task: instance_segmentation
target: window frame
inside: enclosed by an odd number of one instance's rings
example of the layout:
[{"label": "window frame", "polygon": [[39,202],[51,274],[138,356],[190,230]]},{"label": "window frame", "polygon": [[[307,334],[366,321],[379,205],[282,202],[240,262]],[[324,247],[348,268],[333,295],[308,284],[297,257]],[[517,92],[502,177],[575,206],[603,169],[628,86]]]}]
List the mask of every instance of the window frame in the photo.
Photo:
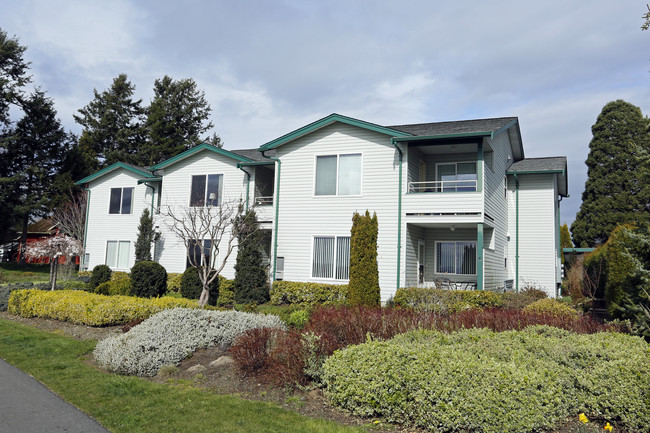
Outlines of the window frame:
[{"label": "window frame", "polygon": [[[131,252],[130,247],[131,241],[127,240],[107,240],[106,242],[105,249],[104,264],[110,267],[111,269],[120,271],[125,270],[129,271],[129,265]],[[120,244],[128,244],[126,262],[126,267],[120,267]],[[109,262],[108,251],[109,243],[115,243],[115,249],[114,266],[108,263]]]},{"label": "window frame", "polygon": [[[312,235],[310,259],[310,277],[316,280],[339,281],[349,281],[350,265],[350,254],[351,244],[350,246],[351,237],[349,234],[335,235],[330,234],[324,235],[319,234],[317,235]],[[314,276],[314,261],[316,257],[315,252],[316,238],[323,238],[334,239],[333,257],[332,264],[332,277]],[[343,238],[347,238],[348,248],[347,257],[348,261],[347,266],[347,278],[337,278],[338,270],[338,259],[339,239]]]},{"label": "window frame", "polygon": [[[109,193],[109,204],[108,215],[128,215],[133,214],[134,203],[135,189],[134,187],[111,187]],[[119,197],[119,208],[118,212],[111,212],[112,206],[113,190],[120,190]],[[126,189],[131,190],[131,194],[129,206],[129,212],[123,212],[124,208],[124,190],[128,190]]]},{"label": "window frame", "polygon": [[[363,196],[363,152],[351,152],[349,153],[329,153],[314,155],[313,186],[312,191],[312,195],[314,198],[327,197],[359,197]],[[340,164],[341,156],[352,156],[354,155],[358,155],[360,159],[359,164],[359,194],[340,194],[339,182]],[[318,158],[321,157],[336,157],[335,192],[334,194],[317,194],[317,178]]]},{"label": "window frame", "polygon": [[[440,275],[467,276],[477,276],[478,258],[478,246],[476,240],[468,239],[459,239],[457,240],[453,240],[435,241],[434,246],[434,271],[436,275]],[[453,273],[441,272],[438,268],[438,244],[449,244],[454,243],[454,271],[458,270],[456,261],[458,244],[461,243],[473,243],[475,249],[474,266],[474,273]]]},{"label": "window frame", "polygon": [[[207,173],[203,174],[191,174],[189,184],[189,207],[215,207],[221,205],[223,201],[222,200],[223,193],[224,173]],[[203,196],[202,200],[202,204],[192,204],[193,193],[193,179],[196,177],[202,177],[205,179]],[[215,204],[207,205],[208,201],[209,187],[209,176],[217,176],[219,180],[217,196],[217,203]]]}]

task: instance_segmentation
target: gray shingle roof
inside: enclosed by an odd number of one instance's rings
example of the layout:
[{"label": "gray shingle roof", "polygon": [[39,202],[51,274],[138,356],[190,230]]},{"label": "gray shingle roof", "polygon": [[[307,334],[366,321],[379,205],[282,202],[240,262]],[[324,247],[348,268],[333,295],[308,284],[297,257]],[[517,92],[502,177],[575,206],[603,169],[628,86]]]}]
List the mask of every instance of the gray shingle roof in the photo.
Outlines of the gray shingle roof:
[{"label": "gray shingle roof", "polygon": [[[241,156],[248,158],[256,162],[266,162],[273,163],[273,161],[267,158],[263,157],[261,152],[257,149],[238,149],[234,150],[230,150],[230,152],[234,153]],[[275,150],[265,152],[267,156],[275,156],[276,154]]]},{"label": "gray shingle roof", "polygon": [[557,157],[528,158],[515,162],[508,168],[507,173],[513,173],[547,171],[551,172],[554,171],[566,171],[567,165],[567,160],[565,156],[560,156]]},{"label": "gray shingle roof", "polygon": [[484,132],[493,132],[497,131],[511,123],[519,119],[516,117],[504,117],[500,118],[493,118],[458,121],[452,121],[428,123],[404,125],[388,126],[389,128],[394,129],[418,136],[431,136],[461,134]]}]

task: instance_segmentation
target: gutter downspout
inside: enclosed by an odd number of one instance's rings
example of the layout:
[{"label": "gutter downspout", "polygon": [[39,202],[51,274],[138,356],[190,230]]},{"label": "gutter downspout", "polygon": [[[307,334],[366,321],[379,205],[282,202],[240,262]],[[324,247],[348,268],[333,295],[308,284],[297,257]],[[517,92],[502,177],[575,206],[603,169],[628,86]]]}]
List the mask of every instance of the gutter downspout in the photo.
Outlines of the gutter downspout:
[{"label": "gutter downspout", "polygon": [[262,150],[261,153],[263,157],[277,162],[278,168],[277,176],[276,189],[274,196],[275,207],[274,236],[274,243],[273,264],[273,268],[272,281],[276,280],[277,261],[278,235],[278,227],[279,205],[280,186],[281,166],[281,162],[279,158],[274,157],[265,155],[266,150]]},{"label": "gutter downspout", "polygon": [[250,182],[251,174],[247,171],[238,163],[237,168],[243,171],[247,176],[246,198],[246,211],[248,211],[249,207],[249,194]]},{"label": "gutter downspout", "polygon": [[557,203],[557,257],[558,261],[557,263],[560,269],[560,282],[559,286],[556,281],[556,297],[558,299],[561,285],[562,254],[561,241],[560,213],[560,204],[563,198],[562,196],[559,196],[559,199]]},{"label": "gutter downspout", "polygon": [[516,253],[515,257],[516,267],[516,277],[515,281],[516,293],[519,293],[519,183],[517,173],[514,173],[516,193]]},{"label": "gutter downspout", "polygon": [[398,152],[399,156],[399,179],[398,186],[399,184],[398,197],[398,219],[397,242],[397,280],[396,289],[399,290],[400,286],[401,262],[401,226],[402,204],[402,172],[403,152],[393,138],[391,139],[391,143],[395,148]]},{"label": "gutter downspout", "polygon": [[86,257],[87,239],[88,227],[89,214],[90,200],[91,193],[90,189],[86,187],[82,187],[83,190],[87,192],[87,196],[86,200],[87,202],[85,220],[85,225],[83,245],[83,251],[84,255],[83,258],[84,263],[83,264],[86,268],[87,271],[88,267],[88,265],[85,261]]}]

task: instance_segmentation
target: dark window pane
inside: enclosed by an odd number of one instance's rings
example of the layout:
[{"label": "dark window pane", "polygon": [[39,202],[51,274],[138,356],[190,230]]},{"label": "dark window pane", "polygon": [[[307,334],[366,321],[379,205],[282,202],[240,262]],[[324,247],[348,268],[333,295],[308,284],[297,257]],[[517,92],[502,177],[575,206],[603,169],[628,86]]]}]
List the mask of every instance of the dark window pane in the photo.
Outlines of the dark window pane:
[{"label": "dark window pane", "polygon": [[201,259],[202,247],[201,242],[193,239],[189,239],[188,242],[188,256],[186,264],[186,268],[194,266],[201,266]]},{"label": "dark window pane", "polygon": [[205,202],[206,175],[201,175],[199,176],[192,176],[191,189],[190,206],[204,206]]},{"label": "dark window pane", "polygon": [[204,241],[203,248],[203,252],[202,265],[205,266],[210,266],[211,264],[211,253],[212,243],[210,239],[205,239]]},{"label": "dark window pane", "polygon": [[336,195],[337,168],[337,156],[318,156],[316,160],[316,178],[315,195]]},{"label": "dark window pane", "polygon": [[109,207],[109,214],[119,214],[120,212],[121,198],[122,188],[111,188],[111,191]]},{"label": "dark window pane", "polygon": [[220,194],[221,175],[208,175],[207,192],[207,206],[219,206]]},{"label": "dark window pane", "polygon": [[123,188],[122,199],[122,206],[121,213],[124,214],[130,214],[131,212],[132,202],[133,188]]}]

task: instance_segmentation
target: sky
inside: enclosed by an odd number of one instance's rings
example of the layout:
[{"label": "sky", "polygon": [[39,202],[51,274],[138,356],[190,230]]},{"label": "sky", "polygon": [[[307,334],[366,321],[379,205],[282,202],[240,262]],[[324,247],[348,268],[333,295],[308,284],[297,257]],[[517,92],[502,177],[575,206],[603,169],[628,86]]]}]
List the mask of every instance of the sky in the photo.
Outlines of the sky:
[{"label": "sky", "polygon": [[463,1],[417,0],[314,0],[255,1],[143,0],[0,0],[0,27],[27,48],[25,59],[30,62],[33,81],[53,99],[63,127],[77,134],[82,131],[72,116],[93,99],[93,90],[104,91],[121,72],[136,86],[136,95],[147,106],[153,96],[153,82],[167,74],[174,79],[193,78],[212,107],[211,120],[226,149],[254,148],[334,112],[378,124],[390,125],[511,116],[518,116],[526,157],[567,156],[570,197],[562,201],[561,222],[571,224],[580,206],[587,173],[585,165],[592,127],[604,104],[620,98],[640,107],[645,116],[650,113],[650,32],[640,30],[647,7],[645,0],[549,0],[534,2],[517,0]]}]

